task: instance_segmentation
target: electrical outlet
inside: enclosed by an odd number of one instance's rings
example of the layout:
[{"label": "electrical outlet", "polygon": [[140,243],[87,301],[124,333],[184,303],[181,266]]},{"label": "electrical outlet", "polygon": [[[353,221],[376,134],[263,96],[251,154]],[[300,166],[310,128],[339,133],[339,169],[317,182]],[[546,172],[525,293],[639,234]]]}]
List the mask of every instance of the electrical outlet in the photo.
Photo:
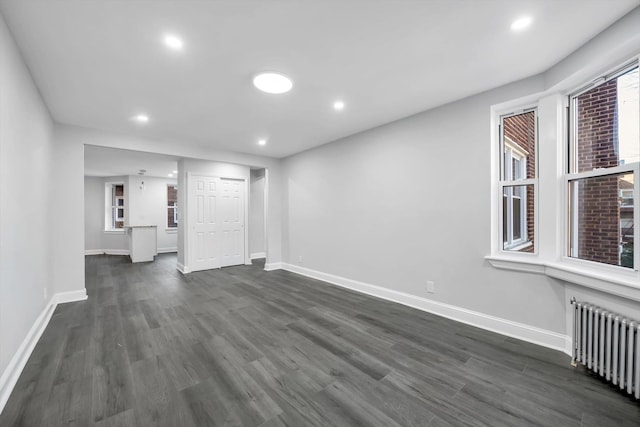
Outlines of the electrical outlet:
[{"label": "electrical outlet", "polygon": [[431,293],[431,294],[435,293],[435,282],[433,281],[427,281],[427,293]]}]

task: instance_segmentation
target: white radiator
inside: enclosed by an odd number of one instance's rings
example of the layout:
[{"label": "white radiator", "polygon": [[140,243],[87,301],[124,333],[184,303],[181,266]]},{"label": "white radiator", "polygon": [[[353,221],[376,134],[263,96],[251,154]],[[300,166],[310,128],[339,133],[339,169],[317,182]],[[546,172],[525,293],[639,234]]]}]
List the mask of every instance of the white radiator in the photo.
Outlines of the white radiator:
[{"label": "white radiator", "polygon": [[573,356],[572,365],[576,367],[579,362],[629,394],[633,394],[636,399],[640,399],[640,322],[628,319],[620,315],[586,302],[578,302],[573,298],[574,312]]}]

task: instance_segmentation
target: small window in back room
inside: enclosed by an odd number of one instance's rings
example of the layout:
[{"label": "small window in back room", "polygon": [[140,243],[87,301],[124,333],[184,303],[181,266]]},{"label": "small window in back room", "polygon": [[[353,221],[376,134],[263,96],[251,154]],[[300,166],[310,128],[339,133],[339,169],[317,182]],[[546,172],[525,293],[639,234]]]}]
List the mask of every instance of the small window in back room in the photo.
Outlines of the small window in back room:
[{"label": "small window in back room", "polygon": [[178,203],[177,194],[177,185],[169,184],[167,187],[167,228],[177,228],[178,224],[178,208],[177,201]]},{"label": "small window in back room", "polygon": [[111,229],[120,229],[124,228],[124,211],[125,207],[124,192],[124,184],[112,184],[111,189]]}]

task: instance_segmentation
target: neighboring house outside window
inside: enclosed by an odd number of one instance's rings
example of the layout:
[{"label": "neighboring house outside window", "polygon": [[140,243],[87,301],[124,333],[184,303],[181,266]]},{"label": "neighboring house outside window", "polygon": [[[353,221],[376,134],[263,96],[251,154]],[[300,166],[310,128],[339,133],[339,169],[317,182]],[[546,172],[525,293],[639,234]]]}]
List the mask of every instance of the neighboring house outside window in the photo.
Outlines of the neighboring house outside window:
[{"label": "neighboring house outside window", "polygon": [[177,185],[169,184],[167,187],[167,228],[177,228],[178,224],[178,210],[177,201],[178,203],[177,194]]},{"label": "neighboring house outside window", "polygon": [[637,169],[640,158],[640,94],[638,68],[635,64],[612,74],[570,97],[571,115],[570,162],[567,180],[569,195],[569,256],[589,261],[625,267],[633,268],[635,263],[634,220],[634,189],[637,185]]},{"label": "neighboring house outside window", "polygon": [[534,203],[536,171],[536,117],[534,109],[518,114],[505,115],[501,119],[501,166],[502,208],[502,250],[526,252],[534,252],[535,228],[535,208]]},{"label": "neighboring house outside window", "polygon": [[105,191],[107,200],[111,201],[107,203],[107,211],[105,217],[105,230],[120,230],[124,229],[125,209],[124,183],[106,183]]}]

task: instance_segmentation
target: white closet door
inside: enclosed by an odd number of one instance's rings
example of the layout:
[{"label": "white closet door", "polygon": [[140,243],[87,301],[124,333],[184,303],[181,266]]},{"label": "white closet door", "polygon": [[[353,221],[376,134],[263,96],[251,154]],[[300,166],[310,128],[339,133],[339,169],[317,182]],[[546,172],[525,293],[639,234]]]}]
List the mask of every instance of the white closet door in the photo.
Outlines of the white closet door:
[{"label": "white closet door", "polygon": [[244,219],[244,206],[245,202],[244,181],[240,180],[222,178],[220,181],[221,186],[220,197],[221,248],[221,267],[244,264],[245,240],[244,232],[245,228]]},{"label": "white closet door", "polygon": [[219,178],[200,176],[191,176],[189,180],[189,207],[188,220],[190,256],[190,267],[191,271],[211,269],[220,267],[220,246],[219,193],[220,182]]}]

